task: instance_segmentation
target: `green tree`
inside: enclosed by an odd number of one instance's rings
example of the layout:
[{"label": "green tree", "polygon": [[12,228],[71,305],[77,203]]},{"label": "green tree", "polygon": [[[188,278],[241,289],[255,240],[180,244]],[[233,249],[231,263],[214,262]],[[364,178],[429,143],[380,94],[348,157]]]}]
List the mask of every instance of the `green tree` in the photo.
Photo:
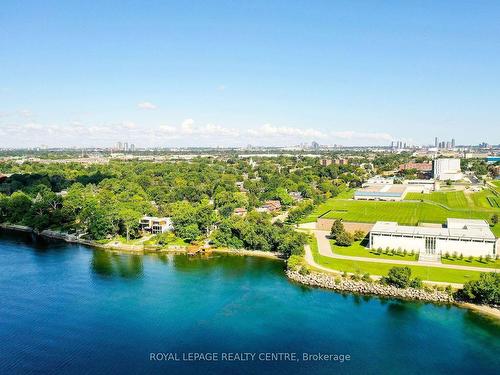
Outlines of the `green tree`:
[{"label": "green tree", "polygon": [[127,242],[130,240],[130,233],[138,231],[140,221],[142,214],[134,209],[126,207],[122,207],[119,211],[119,216],[122,224],[125,229]]},{"label": "green tree", "polygon": [[405,288],[410,285],[411,277],[411,269],[406,266],[404,267],[392,267],[389,271],[387,276],[382,279],[384,283],[395,286],[401,288]]},{"label": "green tree", "polygon": [[351,246],[353,242],[353,236],[349,233],[344,231],[336,235],[336,245],[341,246],[348,247],[346,246]]},{"label": "green tree", "polygon": [[338,235],[345,232],[344,226],[341,220],[340,219],[336,219],[333,224],[331,229],[331,233],[330,234],[331,238],[336,239]]},{"label": "green tree", "polygon": [[481,304],[487,304],[500,305],[500,273],[489,272],[487,273],[481,273],[479,280],[472,280],[465,283],[463,289],[459,290],[454,294],[456,298]]}]

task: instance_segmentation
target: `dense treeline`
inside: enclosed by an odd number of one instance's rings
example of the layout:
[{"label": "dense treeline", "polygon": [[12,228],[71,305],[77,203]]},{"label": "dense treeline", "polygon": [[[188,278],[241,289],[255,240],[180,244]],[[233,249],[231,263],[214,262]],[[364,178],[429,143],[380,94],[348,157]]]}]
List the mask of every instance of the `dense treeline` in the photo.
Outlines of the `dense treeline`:
[{"label": "dense treeline", "polygon": [[[259,159],[255,162],[231,157],[224,160],[208,158],[199,158],[189,161],[155,163],[147,161],[111,161],[107,164],[53,163],[26,162],[21,164],[13,162],[0,163],[0,171],[11,176],[0,180],[0,221],[31,226],[39,231],[49,228],[79,233],[91,239],[104,239],[119,235],[131,238],[139,236],[139,219],[144,215],[172,216],[176,235],[189,242],[212,236],[217,245],[281,251],[289,253],[297,251],[303,241],[289,226],[281,223],[271,224],[268,216],[251,212],[268,200],[279,200],[285,209],[291,208],[289,222],[295,222],[312,211],[314,204],[336,195],[347,187],[359,185],[366,170],[353,165],[337,165],[321,166],[316,158],[286,157]],[[234,217],[233,212],[238,206],[249,210],[248,218]],[[297,204],[288,192],[298,192],[305,199]]]}]

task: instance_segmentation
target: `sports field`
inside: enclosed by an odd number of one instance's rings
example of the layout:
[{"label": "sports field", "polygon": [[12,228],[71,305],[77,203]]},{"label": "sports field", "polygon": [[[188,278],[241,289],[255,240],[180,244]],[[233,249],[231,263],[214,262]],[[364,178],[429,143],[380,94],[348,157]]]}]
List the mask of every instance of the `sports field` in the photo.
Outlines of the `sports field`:
[{"label": "sports field", "polygon": [[[358,201],[350,199],[333,198],[318,206],[303,222],[313,222],[320,218],[342,219],[348,221],[360,222],[395,221],[403,225],[416,225],[420,222],[439,223],[444,223],[447,218],[459,218],[482,219],[490,222],[492,216],[496,213],[500,214],[500,208],[495,208],[488,202],[487,197],[494,194],[489,190],[484,190],[478,193],[468,194],[461,192],[437,192],[428,194],[410,193],[406,197],[415,201],[390,202],[376,201]],[[500,223],[491,228],[496,236],[500,238]]]},{"label": "sports field", "polygon": [[420,222],[443,223],[449,218],[472,218],[490,220],[491,214],[487,212],[469,209],[455,210],[447,209],[439,205],[426,202],[394,202],[372,201],[340,200],[335,200],[331,206],[331,209],[321,217],[326,218],[340,218],[347,221],[370,222],[374,222],[379,220],[388,221],[394,221],[404,225],[415,225]]},{"label": "sports field", "polygon": [[456,209],[493,210],[500,209],[500,197],[495,196],[494,192],[488,189],[487,189],[474,193],[465,193],[462,191],[440,192],[424,193],[409,193],[406,195],[405,200],[421,200],[435,202],[452,209]]}]

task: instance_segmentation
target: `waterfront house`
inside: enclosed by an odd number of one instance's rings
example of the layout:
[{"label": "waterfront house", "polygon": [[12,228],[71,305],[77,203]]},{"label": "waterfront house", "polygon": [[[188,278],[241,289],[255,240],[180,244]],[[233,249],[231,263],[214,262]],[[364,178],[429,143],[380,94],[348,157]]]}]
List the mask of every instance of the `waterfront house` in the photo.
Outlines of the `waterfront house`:
[{"label": "waterfront house", "polygon": [[153,234],[165,233],[165,232],[173,230],[173,226],[171,218],[167,217],[160,217],[144,216],[140,222],[140,226],[141,230],[149,232]]}]

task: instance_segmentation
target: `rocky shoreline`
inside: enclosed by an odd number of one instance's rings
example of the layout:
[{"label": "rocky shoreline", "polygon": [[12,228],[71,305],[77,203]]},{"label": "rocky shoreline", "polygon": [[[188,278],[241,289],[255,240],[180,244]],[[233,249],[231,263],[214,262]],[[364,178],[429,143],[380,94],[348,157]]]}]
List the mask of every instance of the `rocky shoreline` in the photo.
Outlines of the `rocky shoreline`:
[{"label": "rocky shoreline", "polygon": [[442,303],[454,303],[453,296],[445,292],[436,290],[428,291],[412,288],[407,288],[403,289],[392,286],[384,285],[377,283],[371,283],[363,281],[356,281],[338,277],[336,278],[326,274],[314,272],[303,275],[296,271],[287,270],[286,274],[289,279],[302,284],[343,292],[350,292],[360,294],[376,295],[394,298]]}]

